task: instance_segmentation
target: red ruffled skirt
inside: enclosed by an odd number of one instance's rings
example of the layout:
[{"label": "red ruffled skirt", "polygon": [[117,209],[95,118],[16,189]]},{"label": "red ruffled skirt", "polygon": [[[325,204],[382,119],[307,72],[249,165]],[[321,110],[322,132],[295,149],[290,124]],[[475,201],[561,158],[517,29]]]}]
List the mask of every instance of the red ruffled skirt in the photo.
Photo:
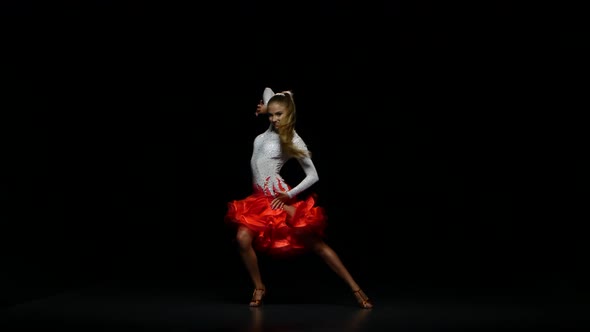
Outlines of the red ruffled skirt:
[{"label": "red ruffled skirt", "polygon": [[225,221],[232,226],[244,226],[256,233],[253,243],[255,250],[277,256],[292,255],[306,251],[305,238],[309,236],[319,236],[323,237],[327,218],[323,208],[316,205],[316,195],[310,195],[302,200],[296,200],[290,204],[296,208],[293,217],[289,216],[286,211],[279,209],[272,209],[270,205],[274,197],[265,195],[261,192],[256,192],[240,200],[235,200],[228,203],[228,209],[225,216]]}]

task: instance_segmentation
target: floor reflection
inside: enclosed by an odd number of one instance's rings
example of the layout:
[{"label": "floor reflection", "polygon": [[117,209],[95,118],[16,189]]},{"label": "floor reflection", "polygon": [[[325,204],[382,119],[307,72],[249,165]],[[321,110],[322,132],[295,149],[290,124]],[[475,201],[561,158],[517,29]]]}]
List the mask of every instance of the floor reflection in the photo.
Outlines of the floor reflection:
[{"label": "floor reflection", "polygon": [[[360,331],[365,327],[367,320],[373,310],[374,309],[360,309],[360,308],[351,312],[347,309],[343,309],[341,314],[334,314],[333,310],[327,314],[324,320],[321,320],[320,324],[330,324],[339,331],[345,332],[350,331]],[[272,317],[274,322],[265,321],[265,308],[264,307],[250,307],[250,327],[244,331],[253,332],[288,332],[293,331],[292,327],[280,327],[280,324],[276,322],[278,317]],[[349,315],[343,319],[342,315]],[[313,320],[308,323],[313,325]],[[266,315],[270,314],[267,310]]]},{"label": "floor reflection", "polygon": [[251,327],[249,331],[254,332],[262,332],[263,330],[263,308],[259,307],[250,307],[251,317]]},{"label": "floor reflection", "polygon": [[356,312],[352,314],[346,327],[346,331],[353,331],[358,330],[364,327],[364,325],[366,322],[373,309],[357,309],[357,311]]}]

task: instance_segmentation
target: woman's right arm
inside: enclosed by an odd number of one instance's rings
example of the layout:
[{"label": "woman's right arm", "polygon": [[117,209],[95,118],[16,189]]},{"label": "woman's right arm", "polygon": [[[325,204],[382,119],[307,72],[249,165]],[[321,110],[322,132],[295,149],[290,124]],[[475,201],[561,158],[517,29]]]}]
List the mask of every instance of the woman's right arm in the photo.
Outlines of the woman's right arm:
[{"label": "woman's right arm", "polygon": [[259,101],[258,106],[257,104],[256,117],[260,114],[266,114],[267,112],[267,104],[270,99],[274,94],[273,90],[271,88],[267,87],[266,87],[263,93],[263,99]]},{"label": "woman's right arm", "polygon": [[264,104],[263,100],[260,100],[258,104],[256,110],[256,114],[254,115],[258,116],[260,114],[266,114],[267,112],[267,108],[266,104]]}]

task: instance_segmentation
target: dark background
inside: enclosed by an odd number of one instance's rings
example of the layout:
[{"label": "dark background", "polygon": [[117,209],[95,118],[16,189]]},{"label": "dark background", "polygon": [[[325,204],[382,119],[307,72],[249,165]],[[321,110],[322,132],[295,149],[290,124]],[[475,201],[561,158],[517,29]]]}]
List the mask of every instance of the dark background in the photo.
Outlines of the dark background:
[{"label": "dark background", "polygon": [[[521,29],[507,32],[502,24],[475,30],[463,24],[436,25],[457,13],[456,7],[424,2],[406,8],[395,2],[356,7],[351,3],[333,13],[334,4],[323,3],[310,15],[301,16],[303,4],[282,15],[289,6],[231,3],[226,15],[209,17],[203,10],[136,2],[49,5],[21,2],[3,7],[9,15],[6,48],[3,134],[5,177],[3,206],[3,299],[8,304],[71,289],[111,283],[115,284],[201,288],[251,287],[223,219],[227,202],[250,194],[249,162],[253,138],[267,127],[268,120],[253,116],[264,87],[294,90],[298,108],[298,131],[313,153],[320,180],[313,188],[329,215],[328,241],[368,293],[383,297],[440,294],[447,296],[506,294],[583,300],[588,293],[586,264],[585,207],[588,180],[583,128],[575,100],[585,92],[573,79],[584,72],[581,50],[565,39],[558,56],[550,57],[530,45],[544,39]],[[283,261],[260,257],[267,283],[277,287],[326,287],[340,293],[344,288],[317,257],[307,255]],[[518,10],[497,5],[486,8],[513,27],[518,27]],[[284,175],[295,182],[302,176],[296,164],[286,164]],[[186,10],[199,14],[189,20]],[[178,13],[179,20],[166,16]]]}]

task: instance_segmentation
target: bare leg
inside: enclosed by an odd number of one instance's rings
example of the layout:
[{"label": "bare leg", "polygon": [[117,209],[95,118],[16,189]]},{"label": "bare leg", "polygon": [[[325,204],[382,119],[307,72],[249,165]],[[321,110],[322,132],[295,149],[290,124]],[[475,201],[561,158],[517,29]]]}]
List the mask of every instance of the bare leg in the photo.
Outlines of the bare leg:
[{"label": "bare leg", "polygon": [[315,253],[317,253],[327,264],[331,269],[347,283],[352,290],[356,290],[360,287],[358,285],[342,262],[336,252],[330,247],[322,240],[318,238],[314,238],[310,240],[311,247]]},{"label": "bare leg", "polygon": [[284,205],[283,208],[283,210],[285,210],[289,216],[289,217],[293,217],[294,214],[296,209],[295,208],[294,206],[290,205]]},{"label": "bare leg", "polygon": [[255,306],[259,305],[265,291],[265,286],[262,280],[258,264],[258,260],[255,252],[252,246],[252,242],[254,237],[254,233],[245,227],[241,226],[237,231],[236,240],[237,238],[239,252],[252,281],[256,287],[250,305]]},{"label": "bare leg", "polygon": [[340,259],[336,252],[321,239],[316,237],[309,239],[311,247],[327,264],[329,267],[349,285],[361,307],[369,309],[373,307],[366,296],[349,272]]}]

